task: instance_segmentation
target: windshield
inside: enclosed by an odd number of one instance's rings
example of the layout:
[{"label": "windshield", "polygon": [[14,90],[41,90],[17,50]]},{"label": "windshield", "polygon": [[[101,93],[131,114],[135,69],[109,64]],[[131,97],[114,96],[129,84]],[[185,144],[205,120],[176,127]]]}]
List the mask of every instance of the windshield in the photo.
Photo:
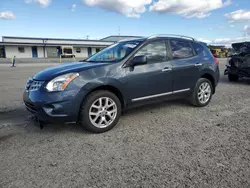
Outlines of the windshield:
[{"label": "windshield", "polygon": [[88,59],[85,61],[90,62],[116,62],[120,61],[125,58],[137,47],[143,42],[141,41],[127,41],[125,42],[120,42],[113,45],[99,52]]},{"label": "windshield", "polygon": [[66,48],[62,51],[66,54],[72,54],[72,49],[68,48],[69,49]]}]

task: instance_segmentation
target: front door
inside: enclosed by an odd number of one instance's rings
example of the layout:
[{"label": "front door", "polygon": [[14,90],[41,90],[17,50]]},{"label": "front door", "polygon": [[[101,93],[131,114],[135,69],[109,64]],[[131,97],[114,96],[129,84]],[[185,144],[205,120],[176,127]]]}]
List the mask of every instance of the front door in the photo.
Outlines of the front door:
[{"label": "front door", "polygon": [[195,54],[190,42],[185,40],[177,39],[173,39],[169,41],[171,42],[170,43],[172,55],[172,63],[173,67],[172,71],[173,75],[173,91],[187,91],[193,89],[198,79],[200,74],[199,75],[200,60],[199,56]]},{"label": "front door", "polygon": [[38,47],[32,47],[32,56],[33,58],[37,58],[38,57],[37,48]]},{"label": "front door", "polygon": [[90,47],[88,47],[88,57],[92,56],[92,48]]},{"label": "front door", "polygon": [[5,50],[4,46],[0,46],[0,58],[5,58]]},{"label": "front door", "polygon": [[57,48],[57,56],[60,57],[62,53],[62,50],[60,46],[58,47]]},{"label": "front door", "polygon": [[162,40],[158,41],[154,41],[147,44],[138,51],[134,56],[141,56],[143,55],[147,57],[147,64],[143,65],[140,65],[132,67],[126,67],[126,74],[127,80],[126,87],[127,95],[132,102],[137,102],[169,95],[172,93],[172,70],[171,72],[172,67],[170,59],[168,55],[166,46],[166,42]]}]

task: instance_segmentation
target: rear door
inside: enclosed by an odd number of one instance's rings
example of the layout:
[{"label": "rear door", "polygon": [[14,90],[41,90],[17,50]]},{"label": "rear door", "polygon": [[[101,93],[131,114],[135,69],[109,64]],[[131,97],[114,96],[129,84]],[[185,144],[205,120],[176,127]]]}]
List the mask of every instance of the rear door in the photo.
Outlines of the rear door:
[{"label": "rear door", "polygon": [[195,84],[199,77],[200,73],[199,72],[199,67],[203,66],[200,62],[200,59],[193,49],[190,42],[186,40],[176,39],[172,39],[168,41],[170,46],[171,51],[173,70],[172,68],[173,80],[173,91],[175,92],[188,91],[194,88]]}]

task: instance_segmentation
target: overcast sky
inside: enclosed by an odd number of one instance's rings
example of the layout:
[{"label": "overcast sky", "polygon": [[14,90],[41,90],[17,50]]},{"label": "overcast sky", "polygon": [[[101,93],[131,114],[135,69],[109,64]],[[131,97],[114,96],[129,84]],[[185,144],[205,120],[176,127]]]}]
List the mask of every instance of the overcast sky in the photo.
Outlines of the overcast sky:
[{"label": "overcast sky", "polygon": [[96,39],[112,35],[134,35],[147,36],[155,34],[179,34],[191,36],[209,43],[220,44],[228,44],[239,41],[250,40],[250,0],[59,0],[0,0],[0,36],[56,37],[57,38],[86,38],[88,35],[90,39]]}]

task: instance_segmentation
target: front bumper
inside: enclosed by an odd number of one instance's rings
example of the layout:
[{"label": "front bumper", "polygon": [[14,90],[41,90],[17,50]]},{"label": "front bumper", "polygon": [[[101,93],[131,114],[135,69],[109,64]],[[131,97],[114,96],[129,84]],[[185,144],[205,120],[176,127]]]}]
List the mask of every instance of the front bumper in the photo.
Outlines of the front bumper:
[{"label": "front bumper", "polygon": [[220,78],[220,73],[219,66],[217,66],[215,77],[215,86],[217,86],[219,82]]},{"label": "front bumper", "polygon": [[41,121],[51,123],[60,123],[77,122],[79,113],[79,110],[82,102],[83,96],[82,92],[74,91],[52,92],[51,93],[38,90],[36,91],[29,91],[31,92],[26,91],[24,92],[23,97],[24,102],[27,109],[29,111],[33,114]]}]

